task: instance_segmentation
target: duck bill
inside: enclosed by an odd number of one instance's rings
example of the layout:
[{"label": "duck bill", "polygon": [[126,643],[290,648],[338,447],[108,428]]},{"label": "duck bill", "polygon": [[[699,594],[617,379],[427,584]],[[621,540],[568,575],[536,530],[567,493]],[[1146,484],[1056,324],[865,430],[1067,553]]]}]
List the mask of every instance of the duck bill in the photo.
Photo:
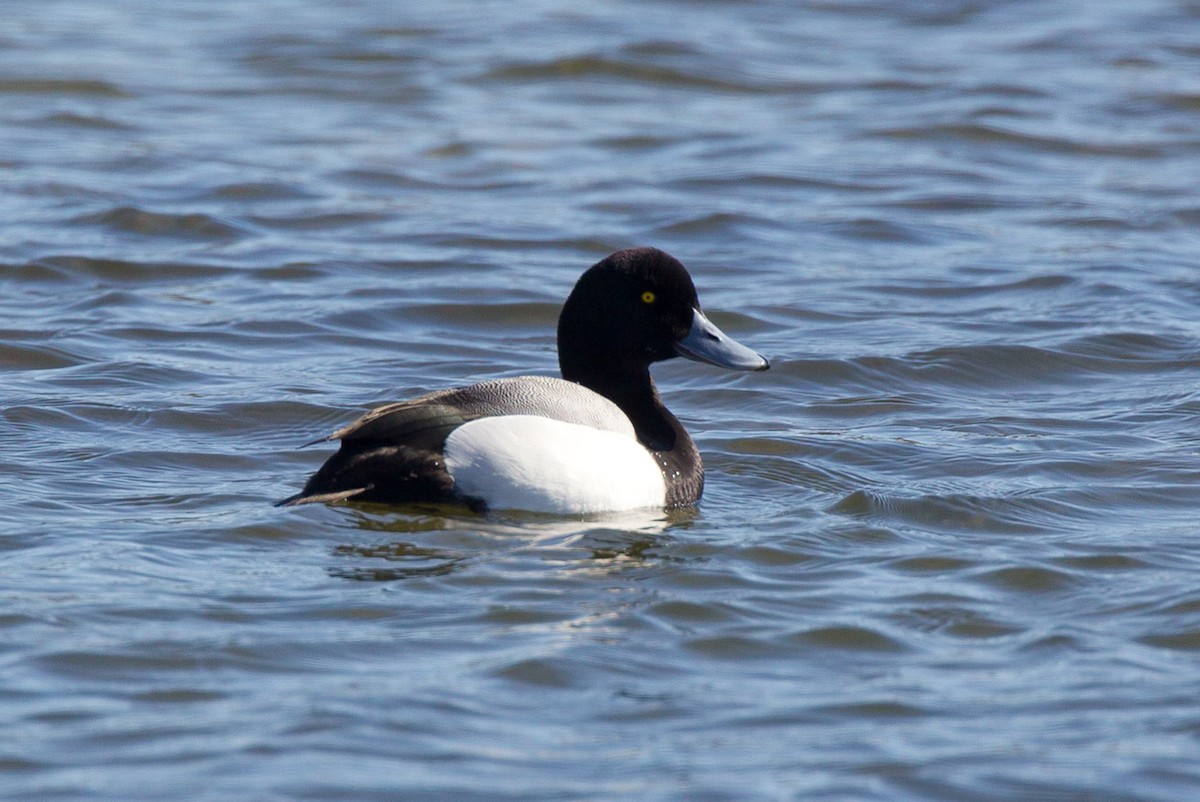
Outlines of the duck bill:
[{"label": "duck bill", "polygon": [[694,309],[692,324],[688,333],[680,340],[676,342],[676,348],[680,356],[732,370],[754,371],[766,370],[770,363],[762,356],[731,338],[705,317],[699,309]]}]

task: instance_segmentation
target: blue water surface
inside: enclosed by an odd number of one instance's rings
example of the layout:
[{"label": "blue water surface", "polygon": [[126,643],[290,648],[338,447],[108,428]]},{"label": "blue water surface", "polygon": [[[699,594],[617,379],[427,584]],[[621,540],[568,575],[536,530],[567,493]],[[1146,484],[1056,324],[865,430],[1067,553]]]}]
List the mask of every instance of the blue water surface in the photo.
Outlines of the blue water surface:
[{"label": "blue water surface", "polygon": [[[747,1],[351,3],[16,0],[0,22],[0,798],[28,800],[1082,800],[1175,802],[1200,797],[1200,13],[1196,2]],[[704,452],[708,488],[698,509],[582,520],[425,507],[316,506],[276,510],[331,451],[299,448],[377,403],[477,379],[556,371],[553,325],[576,276],[613,249],[658,245],[689,265],[711,318],[774,362],[767,374],[728,374],[679,360],[656,367],[655,379]]]}]

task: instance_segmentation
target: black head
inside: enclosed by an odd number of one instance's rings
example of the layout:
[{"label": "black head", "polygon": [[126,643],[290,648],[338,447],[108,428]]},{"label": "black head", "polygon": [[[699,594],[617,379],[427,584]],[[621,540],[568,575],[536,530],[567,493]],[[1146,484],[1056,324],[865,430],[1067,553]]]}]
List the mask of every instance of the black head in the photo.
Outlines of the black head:
[{"label": "black head", "polygon": [[685,267],[675,258],[655,248],[637,248],[615,252],[589,269],[580,278],[563,306],[558,325],[558,346],[562,377],[588,384],[587,377],[599,374],[614,375],[645,372],[652,362],[683,356],[738,370],[761,370],[769,366],[766,360],[723,334],[703,316],[694,285]]}]

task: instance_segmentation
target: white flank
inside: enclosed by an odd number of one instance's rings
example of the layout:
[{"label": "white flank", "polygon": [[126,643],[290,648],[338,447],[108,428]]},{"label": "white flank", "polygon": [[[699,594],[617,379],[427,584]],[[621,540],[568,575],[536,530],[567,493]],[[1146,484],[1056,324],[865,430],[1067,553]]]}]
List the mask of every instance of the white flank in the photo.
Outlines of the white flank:
[{"label": "white flank", "polygon": [[608,512],[665,506],[665,481],[655,458],[631,436],[533,415],[511,415],[477,419],[454,430],[445,441],[445,464],[458,490],[469,496],[482,499],[491,508],[567,514]]}]

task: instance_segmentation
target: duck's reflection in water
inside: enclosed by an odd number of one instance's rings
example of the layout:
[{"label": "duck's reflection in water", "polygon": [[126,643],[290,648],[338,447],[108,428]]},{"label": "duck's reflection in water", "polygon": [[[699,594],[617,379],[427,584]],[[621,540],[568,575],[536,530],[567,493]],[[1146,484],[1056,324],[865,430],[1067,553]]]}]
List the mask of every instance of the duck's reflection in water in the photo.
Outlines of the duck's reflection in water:
[{"label": "duck's reflection in water", "polygon": [[332,576],[361,581],[393,581],[412,578],[445,576],[475,565],[507,559],[530,558],[549,563],[570,563],[573,570],[611,570],[614,564],[637,565],[657,559],[656,548],[669,539],[668,530],[688,527],[700,514],[694,507],[675,510],[653,509],[567,519],[523,512],[505,512],[480,516],[459,508],[432,506],[400,508],[363,504],[344,507],[359,531],[370,535],[359,541],[338,544],[331,550],[336,561],[328,570]]}]

